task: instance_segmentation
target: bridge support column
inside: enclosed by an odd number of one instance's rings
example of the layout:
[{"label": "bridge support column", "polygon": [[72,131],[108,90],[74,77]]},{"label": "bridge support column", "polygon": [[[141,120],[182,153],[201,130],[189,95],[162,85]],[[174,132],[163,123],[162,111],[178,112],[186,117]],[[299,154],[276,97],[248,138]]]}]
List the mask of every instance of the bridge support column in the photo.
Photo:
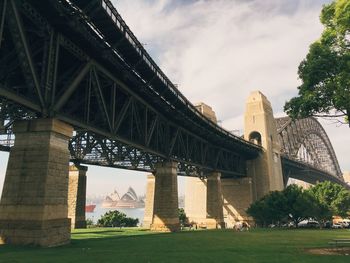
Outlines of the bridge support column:
[{"label": "bridge support column", "polygon": [[223,204],[224,216],[226,225],[230,228],[234,226],[236,222],[240,222],[244,221],[250,224],[253,224],[252,218],[247,215],[246,212],[247,209],[253,201],[252,184],[251,178],[226,178],[221,180],[223,199]]},{"label": "bridge support column", "polygon": [[86,227],[85,209],[86,203],[86,173],[89,167],[85,166],[80,166],[71,165],[69,168],[69,176],[68,199],[68,216],[71,220],[71,229],[87,228]]},{"label": "bridge support column", "polygon": [[189,222],[194,223],[200,226],[206,226],[207,222],[207,179],[195,177],[186,177],[185,203],[185,212],[189,220]]},{"label": "bridge support column", "polygon": [[145,211],[144,214],[143,227],[148,228],[150,228],[152,223],[154,211],[154,202],[155,182],[155,176],[152,174],[148,174],[147,177],[146,197]]},{"label": "bridge support column", "polygon": [[15,143],[10,152],[4,185],[0,203],[0,239],[2,243],[23,245],[56,246],[70,243],[70,221],[67,217],[68,172],[69,162],[68,140],[71,136],[74,128],[56,119],[36,119],[27,121],[19,121],[14,124]]},{"label": "bridge support column", "polygon": [[207,179],[197,178],[191,178],[193,177],[186,178],[185,212],[189,219],[189,221],[195,223],[201,227],[205,227],[209,229],[222,228],[225,226],[223,218],[222,204],[221,182],[220,178],[221,174],[216,172],[209,174]]},{"label": "bridge support column", "polygon": [[277,191],[283,190],[284,186],[280,154],[280,146],[278,138],[276,125],[271,105],[265,96],[259,91],[255,91],[250,94],[246,104],[245,120],[244,137],[245,139],[255,143],[261,145],[263,149],[263,153],[256,159],[247,162],[247,166],[250,171],[250,175],[253,180],[254,190],[254,194],[258,200],[259,199],[270,191],[279,190]]},{"label": "bridge support column", "polygon": [[158,231],[178,231],[180,227],[178,215],[178,200],[177,177],[177,162],[164,162],[156,164],[154,197],[153,218],[151,226],[151,230]]},{"label": "bridge support column", "polygon": [[219,228],[225,228],[225,225],[223,215],[223,204],[221,184],[221,174],[217,172],[214,172],[208,176],[207,181],[207,220],[206,224],[208,229]]}]

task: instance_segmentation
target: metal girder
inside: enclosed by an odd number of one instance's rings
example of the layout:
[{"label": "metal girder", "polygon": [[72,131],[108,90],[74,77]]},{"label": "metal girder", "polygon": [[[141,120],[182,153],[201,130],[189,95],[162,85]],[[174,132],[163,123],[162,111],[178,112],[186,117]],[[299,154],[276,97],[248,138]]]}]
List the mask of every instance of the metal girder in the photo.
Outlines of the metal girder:
[{"label": "metal girder", "polygon": [[83,67],[65,90],[64,94],[60,97],[53,107],[53,110],[57,112],[58,112],[65,103],[67,103],[68,100],[72,94],[77,88],[78,86],[86,75],[90,70],[91,68],[92,62],[87,62],[89,63],[86,63],[84,67]]},{"label": "metal girder", "polygon": [[[6,56],[0,57],[1,65],[6,70],[0,71],[0,97],[18,104],[21,114],[9,114],[13,116],[48,116],[58,118],[74,126],[77,132],[70,145],[72,160],[88,163],[148,171],[152,171],[155,162],[171,159],[179,162],[180,172],[185,175],[204,174],[209,171],[215,170],[231,176],[244,176],[246,172],[245,161],[259,155],[260,148],[230,134],[201,115],[194,107],[175,87],[150,57],[108,0],[96,1],[87,4],[77,0],[66,1],[4,0],[0,6],[0,48]],[[282,152],[290,158],[296,158],[299,148],[304,144],[313,159],[324,158],[326,162],[318,162],[321,169],[325,169],[329,172],[335,171],[335,176],[340,178],[341,172],[332,147],[326,134],[314,118],[293,122],[289,119],[280,119],[279,137],[283,147]]]},{"label": "metal girder", "polygon": [[36,112],[40,112],[41,110],[41,106],[32,101],[29,100],[21,96],[17,95],[10,91],[6,89],[0,85],[0,97],[3,97],[9,100],[17,103],[31,110]]},{"label": "metal girder", "polygon": [[[232,135],[212,123],[195,110],[188,100],[172,86],[167,78],[148,56],[146,60],[139,57],[134,62],[126,61],[107,41],[97,26],[91,23],[87,15],[67,1],[56,1],[52,0],[40,2],[33,0],[6,0],[2,6],[7,5],[6,12],[1,8],[0,30],[7,36],[1,44],[0,60],[3,66],[9,62],[13,63],[10,73],[0,71],[0,97],[16,103],[33,116],[58,118],[74,126],[77,134],[70,145],[72,160],[110,166],[152,171],[155,161],[172,159],[179,162],[183,173],[187,174],[196,171],[203,173],[215,170],[233,176],[246,176],[245,160],[253,158],[259,154],[261,148]],[[13,55],[15,59],[8,57],[1,57],[4,53]],[[150,73],[146,80],[144,71]],[[101,12],[96,9],[95,14],[99,16]],[[136,49],[138,56],[143,52]],[[114,39],[121,44],[122,39]],[[7,14],[8,9],[13,16]],[[92,11],[91,5],[87,10]],[[123,43],[116,48],[121,48]]]},{"label": "metal girder", "polygon": [[[19,52],[24,54],[23,58],[22,65],[24,71],[29,71],[31,75],[31,79],[30,79],[33,84],[43,111],[46,111],[44,100],[41,90],[40,85],[39,78],[35,67],[33,62],[32,53],[29,48],[27,39],[19,13],[16,2],[12,0],[10,3],[12,8],[7,9],[11,13],[7,17],[10,26],[10,30],[14,39],[15,45]],[[29,76],[26,77],[29,79]]]},{"label": "metal girder", "polygon": [[102,93],[102,90],[98,75],[97,74],[95,69],[93,67],[92,71],[94,78],[95,82],[96,80],[96,84],[95,86],[97,89],[97,93],[100,100],[100,104],[98,104],[102,106],[102,109],[100,109],[104,112],[104,116],[108,123],[108,125],[111,132],[113,129],[110,118],[110,116],[109,116],[106,104],[105,99]]},{"label": "metal girder", "polygon": [[284,157],[297,162],[306,162],[309,160],[298,160],[298,151],[303,145],[306,149],[307,153],[311,158],[309,165],[312,165],[315,169],[322,170],[331,175],[337,178],[337,180],[343,180],[341,171],[334,151],[330,141],[325,131],[319,122],[314,118],[307,118],[292,121],[289,117],[284,117],[276,120],[277,128],[282,147],[281,151],[284,155]]},{"label": "metal girder", "polygon": [[288,156],[282,156],[281,160],[282,164],[283,173],[285,182],[290,178],[294,178],[311,184],[315,184],[319,182],[328,181],[339,184],[346,188],[346,189],[350,190],[350,186],[340,178],[333,175],[326,171],[319,169],[312,165],[307,164],[307,163],[292,159],[288,158]]},{"label": "metal girder", "polygon": [[5,20],[6,11],[7,5],[7,0],[3,0],[3,2],[0,8],[1,8],[0,11],[0,16],[1,14],[0,19],[0,49],[1,47],[2,39],[3,35]]},{"label": "metal girder", "polygon": [[132,102],[132,97],[129,97],[124,103],[120,112],[116,119],[115,124],[116,122],[114,129],[112,130],[116,133],[117,133],[121,125]]},{"label": "metal girder", "polygon": [[58,38],[59,36],[53,31],[51,31],[50,38],[50,39],[47,44],[48,44],[47,51],[47,56],[45,60],[43,61],[47,61],[47,65],[45,67],[44,66],[42,71],[44,76],[42,80],[42,85],[44,86],[45,94],[44,92],[44,97],[47,107],[50,107],[53,103],[55,99],[54,97],[56,85],[57,76],[57,72],[59,52],[59,42]]}]

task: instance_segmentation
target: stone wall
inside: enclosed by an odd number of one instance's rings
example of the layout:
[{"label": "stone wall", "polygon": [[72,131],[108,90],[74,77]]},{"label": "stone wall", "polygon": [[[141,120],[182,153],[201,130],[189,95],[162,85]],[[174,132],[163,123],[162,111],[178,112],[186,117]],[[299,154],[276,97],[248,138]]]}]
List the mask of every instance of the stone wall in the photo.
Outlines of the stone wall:
[{"label": "stone wall", "polygon": [[19,121],[14,124],[15,143],[10,152],[0,204],[0,238],[3,243],[25,245],[29,244],[43,246],[55,246],[65,244],[70,241],[70,221],[67,217],[68,172],[69,160],[68,141],[73,131],[72,127],[55,119],[37,119],[26,121]]},{"label": "stone wall", "polygon": [[74,229],[82,228],[86,228],[85,210],[86,202],[86,178],[87,166],[80,166],[76,167],[74,164],[69,167],[69,176],[68,199],[68,216],[71,220],[71,228]]},{"label": "stone wall", "polygon": [[222,179],[221,182],[222,191],[223,199],[223,210],[225,223],[228,228],[232,228],[236,222],[240,222],[244,221],[250,224],[253,224],[253,219],[247,215],[246,211],[247,209],[253,201],[252,184],[252,178],[247,178],[231,179]]},{"label": "stone wall", "polygon": [[145,211],[144,214],[143,227],[148,228],[150,228],[153,220],[154,210],[154,201],[155,181],[155,176],[152,174],[148,174],[150,175],[147,175],[146,197]]},{"label": "stone wall", "polygon": [[178,213],[178,200],[177,177],[177,162],[164,162],[156,164],[155,185],[154,195],[153,220],[151,226],[151,230],[158,231],[178,231],[180,228]]}]

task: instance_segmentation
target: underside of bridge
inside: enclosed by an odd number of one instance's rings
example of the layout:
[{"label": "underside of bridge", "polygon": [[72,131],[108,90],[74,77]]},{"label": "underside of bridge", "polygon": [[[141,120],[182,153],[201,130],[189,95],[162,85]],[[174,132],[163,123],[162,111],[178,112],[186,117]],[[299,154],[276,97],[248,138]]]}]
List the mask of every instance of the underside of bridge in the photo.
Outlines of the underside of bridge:
[{"label": "underside of bridge", "polygon": [[1,111],[0,120],[5,121],[8,127],[15,119],[56,118],[73,126],[75,133],[69,145],[72,162],[154,172],[155,164],[162,161],[171,160],[179,162],[179,173],[183,175],[221,171],[225,177],[245,176],[245,160],[257,157],[260,151],[258,147],[226,131],[199,113],[196,109],[176,88],[154,62],[133,34],[109,1],[64,1],[50,0],[42,2],[31,0],[7,0],[1,6],[1,42],[0,59],[2,67],[0,73],[0,95]]},{"label": "underside of bridge", "polygon": [[[2,133],[10,137],[3,141],[2,149],[11,151],[1,203],[1,236],[5,242],[21,244],[30,243],[47,246],[62,244],[69,241],[69,220],[59,229],[53,222],[60,223],[69,211],[74,228],[80,224],[79,208],[82,200],[69,200],[69,210],[67,204],[69,159],[79,167],[82,163],[152,172],[157,176],[155,182],[153,228],[158,229],[167,224],[169,230],[177,229],[173,216],[174,211],[166,211],[162,199],[178,195],[173,190],[177,181],[172,179],[174,175],[207,176],[215,171],[228,178],[246,176],[246,161],[259,155],[261,148],[226,131],[204,116],[183,96],[159,68],[130,30],[109,0],[69,1],[3,0],[0,5],[0,120]],[[83,175],[76,178],[71,175],[69,192],[76,196],[83,195],[84,182]],[[62,159],[58,158],[55,153],[58,144],[69,154]],[[175,170],[164,172],[158,167],[167,163],[176,164]],[[36,169],[40,169],[41,162],[49,168],[43,170],[41,179],[36,176]],[[75,131],[62,139],[63,126]],[[171,183],[170,190],[162,192],[158,187]],[[65,168],[51,169],[51,160],[54,167],[65,164]],[[38,153],[35,147],[43,148],[44,157]],[[34,136],[45,132],[47,139]],[[23,219],[26,212],[33,224]],[[17,233],[17,228],[24,228],[23,235]],[[22,137],[32,138],[24,143]],[[51,232],[57,230],[57,238]],[[57,186],[60,191],[51,191]],[[34,152],[27,156],[33,147]],[[37,217],[43,220],[36,223]],[[50,159],[45,161],[44,156]]]},{"label": "underside of bridge", "polygon": [[[0,206],[0,237],[4,243],[54,246],[68,243],[70,238],[70,227],[85,227],[83,209],[86,192],[86,169],[80,164],[88,164],[152,172],[154,177],[149,176],[149,197],[147,211],[150,227],[155,230],[174,231],[180,229],[177,214],[177,175],[191,176],[206,199],[201,211],[207,227],[223,227],[224,216],[233,215],[234,220],[249,220],[244,211],[252,201],[270,190],[278,190],[283,188],[280,156],[285,177],[300,177],[313,182],[326,179],[342,183],[340,170],[334,152],[324,131],[314,119],[293,121],[285,119],[277,121],[277,134],[271,107],[249,117],[252,124],[245,139],[233,135],[216,124],[214,116],[209,116],[190,103],[160,69],[131,31],[109,0],[45,0],[2,0],[0,4],[0,114],[1,150],[11,151]],[[260,130],[254,127],[254,122],[260,122],[260,117],[263,123]],[[69,170],[69,161],[75,162],[76,167]],[[301,175],[303,170],[308,169],[309,177]]]}]

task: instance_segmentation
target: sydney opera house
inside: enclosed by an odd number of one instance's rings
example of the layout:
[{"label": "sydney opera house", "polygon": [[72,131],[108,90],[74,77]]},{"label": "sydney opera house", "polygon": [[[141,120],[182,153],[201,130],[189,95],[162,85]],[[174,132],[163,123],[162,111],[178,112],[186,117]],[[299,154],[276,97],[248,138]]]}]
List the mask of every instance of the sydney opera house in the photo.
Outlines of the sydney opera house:
[{"label": "sydney opera house", "polygon": [[102,203],[102,207],[105,208],[143,208],[145,205],[143,200],[139,198],[131,186],[128,190],[121,198],[116,190],[112,193],[106,196]]}]

